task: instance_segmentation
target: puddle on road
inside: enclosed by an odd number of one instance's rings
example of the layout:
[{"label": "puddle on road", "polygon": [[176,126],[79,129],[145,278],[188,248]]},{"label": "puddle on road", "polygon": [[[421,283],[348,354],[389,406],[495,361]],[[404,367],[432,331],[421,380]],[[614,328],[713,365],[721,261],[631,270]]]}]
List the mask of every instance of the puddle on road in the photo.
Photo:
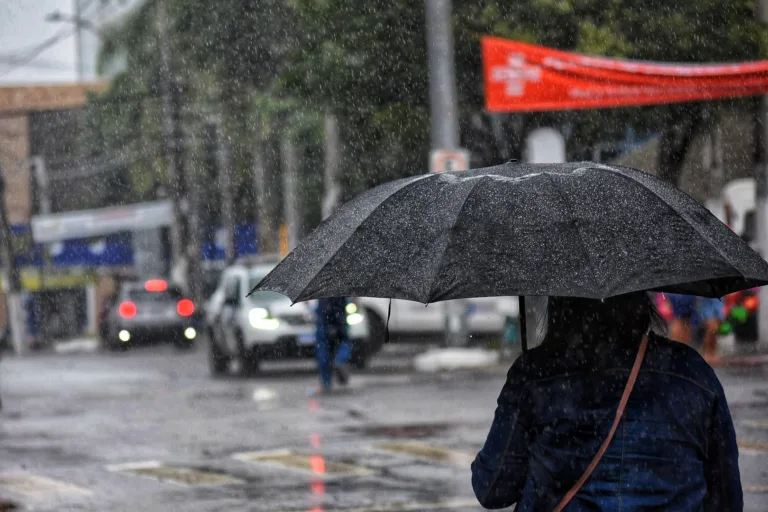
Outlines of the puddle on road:
[{"label": "puddle on road", "polygon": [[64,482],[28,473],[5,473],[0,475],[0,487],[17,494],[25,496],[34,499],[48,499],[53,496],[63,497],[72,496],[87,496],[92,494],[89,490]]},{"label": "puddle on road", "polygon": [[350,427],[343,429],[347,432],[360,434],[372,437],[383,437],[395,439],[419,439],[436,436],[449,430],[455,427],[455,425],[444,423],[426,423],[424,424],[377,425],[373,425],[358,427]]},{"label": "puddle on road", "polygon": [[473,454],[466,452],[451,450],[427,444],[402,442],[404,443],[385,443],[375,446],[379,450],[409,456],[416,458],[433,462],[448,463],[455,464],[460,466],[469,467],[475,457]]},{"label": "puddle on road", "polygon": [[242,481],[222,473],[205,469],[199,469],[188,467],[168,465],[157,461],[149,461],[145,462],[131,463],[109,466],[108,470],[115,472],[129,473],[152,478],[165,482],[170,482],[187,486],[201,486],[224,485],[242,483]]},{"label": "puddle on road", "polygon": [[368,468],[342,462],[332,461],[318,455],[305,455],[297,454],[289,450],[279,450],[277,451],[265,451],[249,452],[234,454],[233,458],[242,462],[253,463],[260,463],[276,465],[286,468],[304,471],[312,473],[333,476],[369,475],[374,472]]}]

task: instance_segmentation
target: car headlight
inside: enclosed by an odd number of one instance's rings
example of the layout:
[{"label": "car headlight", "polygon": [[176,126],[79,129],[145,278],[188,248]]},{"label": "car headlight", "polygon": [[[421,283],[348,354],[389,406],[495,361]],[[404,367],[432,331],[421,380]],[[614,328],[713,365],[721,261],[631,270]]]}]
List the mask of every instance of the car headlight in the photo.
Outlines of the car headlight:
[{"label": "car headlight", "polygon": [[358,312],[358,308],[356,304],[354,303],[351,303],[347,304],[345,309],[346,313],[350,315],[354,314]]},{"label": "car headlight", "polygon": [[276,330],[279,326],[279,320],[275,318],[270,318],[269,311],[264,308],[254,308],[249,311],[248,317],[250,325],[255,329],[270,330]]},{"label": "car headlight", "polygon": [[359,313],[352,313],[354,314],[349,314],[347,317],[347,323],[350,327],[351,326],[359,324],[363,321],[364,317]]}]

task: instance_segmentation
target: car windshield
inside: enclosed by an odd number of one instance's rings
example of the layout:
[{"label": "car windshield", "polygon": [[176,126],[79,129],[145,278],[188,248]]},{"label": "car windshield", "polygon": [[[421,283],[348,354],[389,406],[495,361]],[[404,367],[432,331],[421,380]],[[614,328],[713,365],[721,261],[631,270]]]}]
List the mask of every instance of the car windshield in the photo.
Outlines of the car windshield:
[{"label": "car windshield", "polygon": [[130,301],[137,303],[146,303],[151,302],[155,303],[170,302],[176,302],[182,298],[181,294],[176,290],[170,289],[160,292],[152,292],[142,289],[135,289],[129,290],[127,295]]}]

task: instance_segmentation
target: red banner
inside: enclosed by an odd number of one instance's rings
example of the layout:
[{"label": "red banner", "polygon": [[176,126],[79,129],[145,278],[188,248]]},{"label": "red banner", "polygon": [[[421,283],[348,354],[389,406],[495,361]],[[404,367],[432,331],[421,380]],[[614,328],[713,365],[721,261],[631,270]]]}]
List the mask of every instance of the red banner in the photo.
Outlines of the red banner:
[{"label": "red banner", "polygon": [[484,37],[481,42],[483,59],[487,110],[493,112],[535,111],[633,106],[707,100],[758,95],[768,93],[768,61],[727,64],[672,64],[593,57],[494,37]]}]

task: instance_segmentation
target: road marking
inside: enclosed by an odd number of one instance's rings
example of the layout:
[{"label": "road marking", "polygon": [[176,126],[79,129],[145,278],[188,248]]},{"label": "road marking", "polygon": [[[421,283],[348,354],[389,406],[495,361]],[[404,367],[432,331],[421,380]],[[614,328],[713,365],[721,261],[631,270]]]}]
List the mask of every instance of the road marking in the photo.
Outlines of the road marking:
[{"label": "road marking", "polygon": [[443,462],[455,464],[464,467],[468,468],[474,459],[474,455],[467,452],[457,451],[422,443],[408,442],[381,443],[374,448],[388,452],[407,455],[419,459],[435,462]]},{"label": "road marking", "polygon": [[180,466],[167,465],[159,461],[141,461],[107,466],[108,471],[130,473],[155,479],[164,482],[168,482],[186,486],[199,486],[226,485],[242,483],[242,481],[224,474],[212,471]]},{"label": "road marking", "polygon": [[19,472],[17,473],[4,473],[0,474],[0,487],[4,488],[12,492],[34,499],[50,499],[51,495],[56,495],[61,497],[70,496],[89,496],[93,493],[86,489],[64,482],[28,473]]},{"label": "road marking", "polygon": [[[260,463],[280,466],[286,468],[317,474],[333,476],[369,475],[374,472],[368,468],[347,463],[328,460],[319,455],[304,455],[295,453],[289,450],[275,450],[271,451],[258,451],[238,453],[231,456],[236,460],[248,463]],[[319,466],[322,466],[322,471],[319,471]]]},{"label": "road marking", "polygon": [[[463,508],[471,508],[483,510],[479,505],[476,499],[457,499],[438,502],[424,502],[408,503],[385,505],[378,505],[366,507],[339,508],[326,506],[318,507],[318,510],[323,510],[327,512],[403,512],[416,511],[439,510],[451,510]],[[306,512],[307,508],[302,510],[286,511],[287,512]]]},{"label": "road marking", "polygon": [[737,444],[741,453],[756,455],[760,455],[768,453],[768,443],[758,441],[744,440],[738,440]]},{"label": "road marking", "polygon": [[274,390],[267,388],[255,388],[252,394],[252,400],[255,402],[267,402],[277,399],[277,394]]}]

